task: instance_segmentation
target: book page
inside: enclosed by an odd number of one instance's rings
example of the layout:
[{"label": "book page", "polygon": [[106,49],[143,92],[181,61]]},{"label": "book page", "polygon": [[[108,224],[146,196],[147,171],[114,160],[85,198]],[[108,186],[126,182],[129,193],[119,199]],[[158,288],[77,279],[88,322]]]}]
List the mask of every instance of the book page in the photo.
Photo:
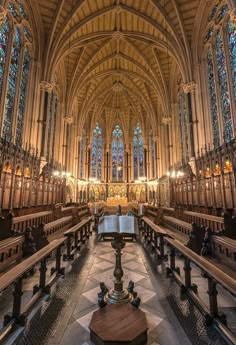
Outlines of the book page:
[{"label": "book page", "polygon": [[136,234],[137,232],[137,222],[135,217],[131,216],[119,216],[120,233],[125,233]]},{"label": "book page", "polygon": [[106,233],[119,232],[119,217],[117,216],[104,216],[99,220],[98,229],[98,233]]}]

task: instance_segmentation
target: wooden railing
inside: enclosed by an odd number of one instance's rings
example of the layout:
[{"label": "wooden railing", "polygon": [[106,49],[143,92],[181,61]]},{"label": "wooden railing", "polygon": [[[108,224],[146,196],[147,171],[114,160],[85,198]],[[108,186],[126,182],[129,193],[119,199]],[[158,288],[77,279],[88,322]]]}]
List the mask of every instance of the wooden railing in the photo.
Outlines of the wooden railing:
[{"label": "wooden railing", "polygon": [[13,218],[13,228],[15,231],[22,232],[26,230],[26,228],[32,226],[32,225],[37,226],[41,223],[48,223],[52,221],[53,221],[54,216],[52,211],[46,211],[42,212],[31,214]]},{"label": "wooden railing", "polygon": [[[64,238],[56,240],[49,244],[38,252],[18,265],[13,268],[1,277],[0,282],[0,293],[9,286],[14,283],[13,300],[13,304],[11,316],[7,315],[4,318],[4,327],[0,333],[0,343],[7,336],[12,329],[15,324],[19,324],[24,325],[27,315],[30,310],[35,302],[40,298],[43,293],[49,293],[50,288],[54,282],[55,282],[59,275],[64,274],[64,271],[61,267],[61,248],[63,245],[65,240]],[[32,297],[24,309],[21,306],[23,291],[23,280],[27,277],[26,273],[31,271],[39,262],[40,264],[40,270],[39,283],[36,289],[34,286],[33,295]],[[46,282],[47,260],[48,256],[54,251],[56,251],[56,257],[55,264],[54,273],[51,277],[48,282]]]},{"label": "wooden railing", "polygon": [[[217,301],[217,284],[222,286],[235,297],[236,295],[236,281],[231,277],[216,267],[208,261],[194,252],[178,241],[172,238],[170,238],[166,232],[154,223],[144,217],[141,222],[145,222],[143,228],[144,238],[149,241],[158,253],[158,259],[159,258],[166,258],[165,252],[164,239],[158,243],[154,238],[158,236],[163,239],[165,238],[165,242],[170,246],[169,255],[169,267],[167,271],[169,275],[173,275],[182,288],[182,292],[188,292],[189,294],[194,300],[205,315],[206,320],[208,324],[212,323],[213,321],[217,324],[219,328],[229,340],[231,344],[236,344],[236,340],[235,338],[226,326],[227,324],[226,315],[219,313]],[[205,277],[208,281],[208,288],[207,292],[209,296],[209,309],[197,295],[197,286],[191,283],[191,262],[201,269],[203,277]],[[176,267],[175,258],[176,252],[181,253],[184,258],[184,277],[180,277],[180,271]],[[160,250],[161,255],[159,255]]]},{"label": "wooden railing", "polygon": [[[29,255],[30,248],[27,248],[28,244],[30,246],[34,245],[36,250],[40,247],[46,244],[46,240],[42,242],[42,234],[45,232],[49,240],[59,231],[65,231],[72,225],[73,217],[71,216],[66,216],[46,224],[40,224],[36,227],[32,229],[28,226],[27,231],[31,230],[29,237],[22,233],[22,235],[18,236],[10,237],[0,242],[0,272],[4,272],[7,268],[16,261],[22,260],[23,255]],[[27,243],[28,240],[31,243]]]},{"label": "wooden railing", "polygon": [[23,250],[24,236],[22,235],[20,236],[12,237],[8,239],[4,240],[0,242],[0,272],[2,272],[6,270],[10,265],[21,258],[22,258],[23,254]]},{"label": "wooden railing", "polygon": [[[77,249],[80,250],[81,245],[86,243],[86,242],[89,237],[91,229],[91,225],[92,217],[89,217],[77,224],[72,227],[65,232],[64,235],[67,239],[66,244],[66,249],[67,247],[66,253],[63,257],[63,259],[67,261],[69,260],[73,260],[74,256],[73,251]],[[72,240],[74,240],[74,243],[72,247],[72,244]]]},{"label": "wooden railing", "polygon": [[206,215],[206,214],[188,211],[184,211],[184,218],[186,222],[191,223],[193,222],[199,225],[203,225],[208,227],[213,231],[217,233],[222,231],[224,227],[224,218],[210,215]]},{"label": "wooden railing", "polygon": [[170,216],[163,216],[162,220],[162,224],[168,228],[169,228],[175,231],[175,230],[179,231],[185,235],[189,236],[192,230],[192,225],[188,223]]}]

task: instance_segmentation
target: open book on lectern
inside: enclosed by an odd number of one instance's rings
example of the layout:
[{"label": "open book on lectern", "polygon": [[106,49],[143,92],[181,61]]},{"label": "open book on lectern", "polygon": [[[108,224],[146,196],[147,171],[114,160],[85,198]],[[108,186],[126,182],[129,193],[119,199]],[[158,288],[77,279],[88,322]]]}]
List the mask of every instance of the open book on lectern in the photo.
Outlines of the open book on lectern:
[{"label": "open book on lectern", "polygon": [[137,221],[135,217],[129,216],[117,216],[113,215],[115,216],[106,216],[102,217],[99,221],[98,228],[98,232],[99,234],[104,233],[114,233],[112,232],[119,233],[138,234],[137,227]]}]

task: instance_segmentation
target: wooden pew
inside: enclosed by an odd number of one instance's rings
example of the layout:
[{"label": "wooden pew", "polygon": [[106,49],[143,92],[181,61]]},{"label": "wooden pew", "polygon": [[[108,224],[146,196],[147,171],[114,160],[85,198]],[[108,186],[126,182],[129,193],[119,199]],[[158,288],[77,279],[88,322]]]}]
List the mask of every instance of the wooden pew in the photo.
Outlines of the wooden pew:
[{"label": "wooden pew", "polygon": [[11,237],[3,241],[0,241],[0,272],[4,272],[8,269],[10,265],[18,261],[22,260],[23,256],[28,256],[34,254],[34,252],[42,248],[43,246],[48,244],[48,240],[51,241],[57,237],[61,233],[65,231],[72,225],[73,217],[71,216],[66,216],[46,224],[40,224],[36,227],[32,226],[27,228],[26,231],[19,236]]},{"label": "wooden pew", "polygon": [[27,227],[34,226],[32,225],[37,226],[42,223],[48,223],[54,220],[54,215],[52,211],[43,211],[45,212],[40,212],[22,216],[18,217],[13,217],[13,230],[20,232],[24,232],[25,231]]},{"label": "wooden pew", "polygon": [[[147,238],[152,238],[152,234],[150,234],[150,227],[152,232],[162,233],[168,246],[171,250],[168,249],[169,255],[169,267],[167,267],[167,274],[173,276],[177,281],[181,287],[182,294],[188,293],[193,299],[198,306],[200,310],[204,313],[207,325],[213,322],[218,326],[230,343],[235,344],[235,338],[225,326],[227,324],[226,315],[218,310],[217,297],[217,283],[222,286],[230,293],[234,296],[236,296],[236,279],[225,273],[210,262],[197,254],[177,240],[165,235],[160,227],[144,217],[143,221],[147,224],[149,229],[146,230]],[[191,263],[193,263],[201,269],[203,277],[208,280],[208,287],[207,292],[209,296],[209,306],[204,304],[197,294],[197,286],[191,282]],[[176,256],[176,252],[181,253],[184,260],[183,278],[180,274],[180,269],[176,267],[175,256]],[[156,241],[152,241],[152,245],[159,250],[159,245]],[[162,257],[166,257],[164,244],[163,246]]]},{"label": "wooden pew", "polygon": [[215,257],[219,258],[225,263],[229,265],[232,269],[236,270],[236,241],[224,236],[212,236],[211,239],[211,253],[213,257]]},{"label": "wooden pew", "polygon": [[[64,234],[67,240],[66,241],[66,245],[67,251],[66,249],[66,254],[64,254],[63,259],[66,261],[73,260],[74,258],[74,250],[80,250],[82,244],[85,244],[91,233],[91,225],[92,217],[88,217],[79,223],[68,229]],[[74,241],[73,247],[72,244],[72,238]]]},{"label": "wooden pew", "polygon": [[142,228],[142,233],[144,236],[145,241],[147,244],[151,244],[152,248],[156,253],[159,260],[160,259],[165,258],[164,249],[164,237],[168,236],[167,232],[161,228],[161,227],[153,222],[148,218],[144,216],[144,217],[141,218]]},{"label": "wooden pew", "polygon": [[12,264],[16,261],[23,257],[23,250],[24,236],[22,235],[20,236],[12,237],[1,241],[0,244],[0,272],[2,272],[6,270]]},{"label": "wooden pew", "polygon": [[89,207],[88,205],[82,205],[84,206],[79,206],[77,209],[79,219],[82,220],[85,218],[89,217],[90,216],[90,212]]},{"label": "wooden pew", "polygon": [[[49,293],[51,287],[62,273],[64,275],[64,271],[61,265],[61,248],[64,244],[65,239],[63,238],[52,242],[29,258],[13,268],[2,276],[0,280],[0,293],[11,285],[13,284],[14,288],[13,291],[13,302],[12,313],[9,315],[5,315],[4,320],[4,326],[0,332],[0,343],[2,343],[4,339],[12,330],[15,324],[24,325],[29,311],[44,293]],[[28,272],[29,272],[40,262],[40,271],[39,284],[34,287],[32,297],[24,309],[21,307],[21,303],[23,292],[23,281],[26,277]],[[46,284],[47,259],[53,251],[56,251],[55,267],[52,275],[49,281]]]},{"label": "wooden pew", "polygon": [[[182,221],[173,217],[164,216],[162,224],[169,229],[174,231],[178,231],[185,235],[189,237],[187,244],[187,246],[195,252],[204,256],[211,256],[214,258],[218,258],[223,262],[221,263],[234,268],[236,268],[236,241],[225,236],[223,236],[218,232],[219,235],[217,235],[208,228],[203,226],[200,227],[194,223],[192,224]],[[204,248],[208,245],[208,249]]]},{"label": "wooden pew", "polygon": [[213,232],[218,233],[222,231],[224,227],[224,218],[210,215],[206,215],[206,214],[188,211],[184,211],[183,214],[184,214],[184,218],[186,222],[191,223],[193,222],[200,226],[203,225],[209,227]]}]

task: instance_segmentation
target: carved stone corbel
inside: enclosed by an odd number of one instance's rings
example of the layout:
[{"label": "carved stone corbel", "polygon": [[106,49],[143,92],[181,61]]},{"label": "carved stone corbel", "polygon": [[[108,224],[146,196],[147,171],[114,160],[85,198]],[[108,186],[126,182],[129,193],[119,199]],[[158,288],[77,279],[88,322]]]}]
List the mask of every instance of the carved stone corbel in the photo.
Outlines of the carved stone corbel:
[{"label": "carved stone corbel", "polygon": [[40,84],[40,89],[45,91],[49,93],[51,93],[54,87],[54,84],[52,83],[50,83],[46,81],[41,81]]},{"label": "carved stone corbel", "polygon": [[192,82],[187,83],[182,85],[183,90],[185,94],[195,91],[196,87],[196,83],[192,81]]}]

